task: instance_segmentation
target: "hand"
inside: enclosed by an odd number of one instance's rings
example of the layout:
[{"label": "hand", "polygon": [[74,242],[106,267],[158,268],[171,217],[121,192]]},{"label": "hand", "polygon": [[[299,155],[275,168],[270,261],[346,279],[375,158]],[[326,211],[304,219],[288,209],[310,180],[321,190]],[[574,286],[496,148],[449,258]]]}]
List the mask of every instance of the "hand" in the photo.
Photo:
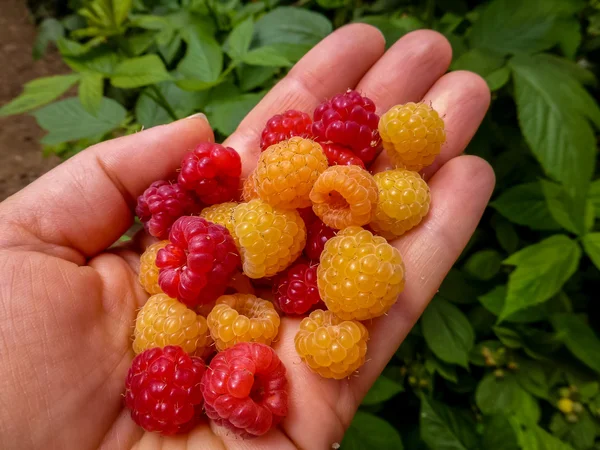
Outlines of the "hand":
[{"label": "hand", "polygon": [[[444,37],[432,31],[416,31],[402,38],[384,54],[384,37],[374,28],[361,23],[339,29],[310,51],[243,121],[226,143],[241,153],[246,176],[257,162],[259,133],[269,117],[290,108],[311,112],[320,101],[351,87],[373,99],[381,113],[396,104],[420,100],[432,104],[444,119],[448,139],[434,165],[425,171],[432,193],[432,207],[423,224],[393,243],[404,257],[407,276],[406,289],[388,315],[371,321],[368,360],[357,376],[341,381],[322,379],[301,363],[292,343],[300,320],[283,318],[276,350],[287,367],[290,386],[289,414],[278,429],[261,438],[243,441],[212,425],[202,425],[188,435],[167,438],[145,433],[132,422],[122,400],[125,376],[132,358],[131,335],[136,313],[148,298],[137,281],[139,254],[149,239],[142,237],[125,247],[110,247],[132,224],[135,199],[153,181],[171,177],[183,154],[201,141],[213,140],[212,130],[202,117],[189,118],[93,146],[53,170],[0,205],[0,310],[0,448],[132,448],[168,448],[325,449],[340,441],[361,400],[425,308],[474,231],[493,190],[494,176],[489,164],[474,156],[459,156],[475,132],[488,108],[490,95],[485,81],[470,72],[445,73],[451,60],[451,47]],[[383,159],[376,166],[386,166]]]}]

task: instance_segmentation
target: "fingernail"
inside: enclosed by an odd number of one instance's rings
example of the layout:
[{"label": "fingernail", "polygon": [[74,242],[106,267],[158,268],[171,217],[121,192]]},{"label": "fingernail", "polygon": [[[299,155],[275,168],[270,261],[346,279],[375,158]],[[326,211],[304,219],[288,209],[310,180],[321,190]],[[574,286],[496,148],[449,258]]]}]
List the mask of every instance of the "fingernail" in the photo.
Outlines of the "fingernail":
[{"label": "fingernail", "polygon": [[199,112],[191,115],[185,118],[186,119],[199,119],[203,120],[208,123],[208,121],[207,116],[203,113]]}]

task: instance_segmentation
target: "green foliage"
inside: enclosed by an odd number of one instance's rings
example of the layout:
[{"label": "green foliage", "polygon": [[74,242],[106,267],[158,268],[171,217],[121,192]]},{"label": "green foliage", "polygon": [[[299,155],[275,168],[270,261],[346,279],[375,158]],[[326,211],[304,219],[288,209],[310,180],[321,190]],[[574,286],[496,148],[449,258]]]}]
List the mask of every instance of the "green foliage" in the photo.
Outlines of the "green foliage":
[{"label": "green foliage", "polygon": [[[382,30],[388,49],[400,36],[420,28],[434,28],[449,38],[454,54],[451,70],[472,70],[483,77],[492,91],[492,107],[466,152],[486,158],[496,171],[497,184],[493,199],[468,247],[441,286],[439,292],[365,398],[341,445],[342,449],[600,450],[600,350],[598,310],[594,298],[600,279],[600,181],[596,166],[600,109],[596,103],[600,34],[600,2],[596,0],[507,0],[453,1],[381,0],[370,2],[324,0],[289,2],[189,0],[85,0],[69,16],[45,19],[40,25],[32,56],[39,59],[50,45],[56,47],[73,74],[37,79],[25,85],[22,95],[0,108],[0,116],[30,112],[48,133],[42,140],[46,151],[68,157],[96,142],[173,121],[199,111],[206,113],[220,140],[233,132],[243,118],[295,62],[335,28],[350,22],[368,23]],[[573,411],[562,411],[558,406],[560,399],[569,399]]]}]

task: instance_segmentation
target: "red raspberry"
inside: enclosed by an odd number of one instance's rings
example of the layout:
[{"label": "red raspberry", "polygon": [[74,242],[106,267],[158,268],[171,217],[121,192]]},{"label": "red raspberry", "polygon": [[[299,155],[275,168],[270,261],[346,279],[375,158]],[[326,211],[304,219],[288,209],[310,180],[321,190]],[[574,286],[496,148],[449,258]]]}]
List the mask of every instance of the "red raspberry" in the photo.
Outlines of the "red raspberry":
[{"label": "red raspberry", "polygon": [[311,206],[305,208],[301,208],[297,210],[304,222],[307,228],[311,226],[318,219],[316,215],[313,211]]},{"label": "red raspberry", "polygon": [[309,115],[303,112],[293,110],[289,110],[280,115],[276,115],[269,119],[265,127],[262,132],[260,145],[263,152],[270,146],[290,138],[294,136],[309,137],[312,121]]},{"label": "red raspberry", "polygon": [[171,226],[179,217],[199,212],[202,208],[192,193],[185,191],[179,183],[161,180],[153,183],[138,198],[135,212],[144,225],[147,232],[153,236],[162,239],[167,239]]},{"label": "red raspberry", "polygon": [[287,415],[288,401],[286,369],[273,349],[263,344],[244,342],[218,353],[212,360],[202,379],[202,392],[204,397],[206,414],[218,424],[226,427],[243,437],[250,437],[263,435],[276,425]]},{"label": "red raspberry", "polygon": [[278,306],[280,310],[287,314],[294,315],[300,315],[307,312],[321,301],[317,284],[317,271],[318,265],[310,265],[300,262],[287,269],[279,278],[279,283],[276,289],[275,296],[275,302]]},{"label": "red raspberry", "polygon": [[366,97],[361,96],[358,92],[349,89],[346,93],[337,95],[319,105],[314,112],[314,122],[311,128],[312,133],[319,142],[330,142],[350,148],[363,162],[368,163],[375,157],[380,141],[378,129],[379,116],[375,112],[376,108],[374,102]]},{"label": "red raspberry", "polygon": [[195,191],[201,200],[209,205],[237,200],[239,195],[241,168],[241,160],[239,154],[232,148],[213,143],[200,143],[193,151],[186,154],[183,158],[178,181],[185,189]]},{"label": "red raspberry", "polygon": [[336,230],[327,226],[318,218],[307,230],[307,240],[304,252],[307,258],[308,258],[312,261],[318,262],[326,242],[336,235]]},{"label": "red raspberry", "polygon": [[351,150],[339,145],[331,143],[321,143],[322,147],[327,158],[330,166],[337,165],[357,165],[364,169],[365,165],[362,159],[355,155]]},{"label": "red raspberry", "polygon": [[201,419],[203,399],[201,389],[202,377],[206,370],[205,364],[201,358],[188,356],[179,346],[167,346],[163,349],[159,348],[151,348],[141,353],[134,358],[126,379],[125,404],[131,411],[131,416],[135,423],[147,431],[155,431],[167,435],[190,431]]},{"label": "red raspberry", "polygon": [[200,304],[211,302],[224,293],[231,276],[241,264],[240,257],[234,241],[228,230],[224,227],[210,222],[202,218],[186,216],[179,219],[174,223],[169,236],[170,244],[159,251],[157,255],[156,264],[159,269],[159,285],[167,295],[177,299],[192,309]]}]

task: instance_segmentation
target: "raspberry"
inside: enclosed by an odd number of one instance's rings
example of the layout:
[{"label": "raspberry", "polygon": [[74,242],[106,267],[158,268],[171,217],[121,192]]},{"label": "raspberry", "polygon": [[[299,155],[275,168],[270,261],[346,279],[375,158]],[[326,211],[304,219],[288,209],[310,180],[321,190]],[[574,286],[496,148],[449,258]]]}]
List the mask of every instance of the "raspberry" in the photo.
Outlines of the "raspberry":
[{"label": "raspberry", "polygon": [[241,160],[239,154],[233,149],[216,143],[200,143],[193,151],[184,155],[178,181],[185,189],[195,191],[201,201],[209,205],[221,203],[238,199],[241,170]]},{"label": "raspberry", "polygon": [[135,423],[148,431],[155,431],[167,435],[189,431],[201,420],[203,400],[201,382],[206,369],[203,359],[196,357],[191,357],[178,346],[168,346],[163,349],[159,348],[152,348],[141,353],[134,358],[126,379],[125,404],[131,411],[131,416]]},{"label": "raspberry", "polygon": [[376,154],[380,141],[378,130],[379,117],[375,112],[375,104],[369,99],[352,90],[348,90],[346,93],[337,95],[319,105],[314,112],[314,122],[311,129],[313,134],[319,142],[328,142],[341,145],[350,148],[365,163],[372,161]]},{"label": "raspberry", "polygon": [[294,315],[300,315],[307,312],[321,301],[318,290],[317,283],[317,265],[309,265],[302,262],[295,264],[289,268],[280,276],[275,295],[275,302],[281,311],[287,314]]},{"label": "raspberry", "polygon": [[255,171],[253,171],[244,182],[243,184],[241,197],[244,202],[248,202],[251,200],[259,198],[258,193],[256,188],[255,177]]},{"label": "raspberry", "polygon": [[313,203],[313,209],[317,216],[327,225],[332,228],[339,229],[355,225],[361,226],[370,222],[376,206],[378,195],[377,186],[373,177],[366,171],[355,165],[348,166],[331,166],[317,179],[310,194],[310,198]]},{"label": "raspberry", "polygon": [[217,301],[215,306],[208,316],[207,321],[209,330],[218,350],[222,351],[240,342],[257,342],[269,345],[277,335],[280,323],[280,319],[272,303],[250,294],[223,295]]},{"label": "raspberry", "polygon": [[204,397],[206,414],[218,424],[226,427],[242,437],[251,437],[263,435],[278,424],[288,413],[288,399],[286,369],[273,349],[260,343],[240,343],[218,354],[212,360],[202,379],[202,392]]},{"label": "raspberry", "polygon": [[140,258],[140,264],[139,279],[140,283],[147,293],[151,295],[158,294],[163,292],[158,283],[159,271],[158,267],[156,265],[156,259],[158,251],[166,246],[169,242],[167,239],[148,246]]},{"label": "raspberry", "polygon": [[136,355],[152,347],[164,347],[170,345],[176,345],[182,347],[185,352],[202,356],[209,352],[213,343],[208,330],[206,319],[188,308],[183,304],[163,294],[158,294],[149,298],[143,308],[139,310],[136,320],[134,335],[133,349]]},{"label": "raspberry", "polygon": [[319,292],[328,309],[344,320],[354,319],[365,320],[385,314],[396,301],[404,286],[404,266],[400,253],[381,236],[375,236],[370,232],[359,227],[349,227],[340,232],[326,243],[320,261],[318,272],[318,282]]},{"label": "raspberry", "polygon": [[357,165],[364,169],[365,165],[362,159],[357,156],[350,150],[345,148],[340,145],[329,143],[321,143],[322,147],[325,154],[328,160],[329,166],[338,165]]},{"label": "raspberry", "polygon": [[393,163],[397,166],[411,170],[418,171],[431,164],[439,153],[446,138],[443,121],[432,107],[423,103],[406,103],[408,104],[394,106],[383,115],[379,123],[379,130],[384,147]]},{"label": "raspberry", "polygon": [[205,208],[201,211],[200,216],[210,222],[224,226],[235,240],[233,218],[233,211],[238,204],[237,202],[227,202],[219,204],[213,205]]},{"label": "raspberry", "polygon": [[192,193],[185,191],[180,184],[161,180],[151,184],[137,200],[136,214],[144,225],[147,232],[151,235],[160,239],[167,239],[171,226],[179,217],[199,212],[201,207]]},{"label": "raspberry", "polygon": [[389,240],[399,236],[419,224],[428,212],[430,201],[430,192],[427,184],[417,172],[404,169],[396,169],[378,173],[374,177],[379,189],[379,197],[374,217],[369,226],[377,233]]},{"label": "raspberry", "polygon": [[293,110],[289,110],[280,115],[276,115],[269,119],[265,127],[262,132],[260,145],[262,152],[271,146],[294,136],[309,137],[312,121],[309,115],[303,112]]},{"label": "raspberry", "polygon": [[309,194],[318,176],[328,168],[328,161],[320,145],[308,139],[294,137],[270,147],[261,154],[255,172],[254,180],[259,197],[270,205],[287,209],[303,208],[311,205]]},{"label": "raspberry", "polygon": [[366,326],[355,320],[344,321],[330,311],[316,310],[301,321],[299,329],[295,337],[295,348],[300,357],[313,371],[326,378],[342,379],[349,376],[364,364],[369,336]]},{"label": "raspberry", "polygon": [[311,226],[316,220],[318,220],[317,216],[315,215],[311,204],[311,206],[304,208],[302,208],[298,209],[298,213],[299,213],[307,228]]},{"label": "raspberry", "polygon": [[225,227],[209,222],[203,218],[186,216],[179,219],[174,223],[169,237],[171,243],[158,252],[156,264],[159,268],[159,283],[164,292],[171,297],[177,299],[191,308],[203,303],[208,303],[214,300],[224,292],[230,277],[240,265],[240,257],[234,241],[230,234]]},{"label": "raspberry", "polygon": [[272,276],[288,267],[301,253],[306,241],[306,229],[303,221],[298,212],[294,210],[283,210],[273,207],[258,199],[249,202],[240,204],[234,211],[235,234],[239,241],[244,273],[250,278],[260,278]]},{"label": "raspberry", "polygon": [[336,235],[336,230],[325,225],[321,220],[316,220],[311,226],[307,228],[307,242],[304,251],[306,257],[313,261],[318,262],[326,242],[331,238]]}]

